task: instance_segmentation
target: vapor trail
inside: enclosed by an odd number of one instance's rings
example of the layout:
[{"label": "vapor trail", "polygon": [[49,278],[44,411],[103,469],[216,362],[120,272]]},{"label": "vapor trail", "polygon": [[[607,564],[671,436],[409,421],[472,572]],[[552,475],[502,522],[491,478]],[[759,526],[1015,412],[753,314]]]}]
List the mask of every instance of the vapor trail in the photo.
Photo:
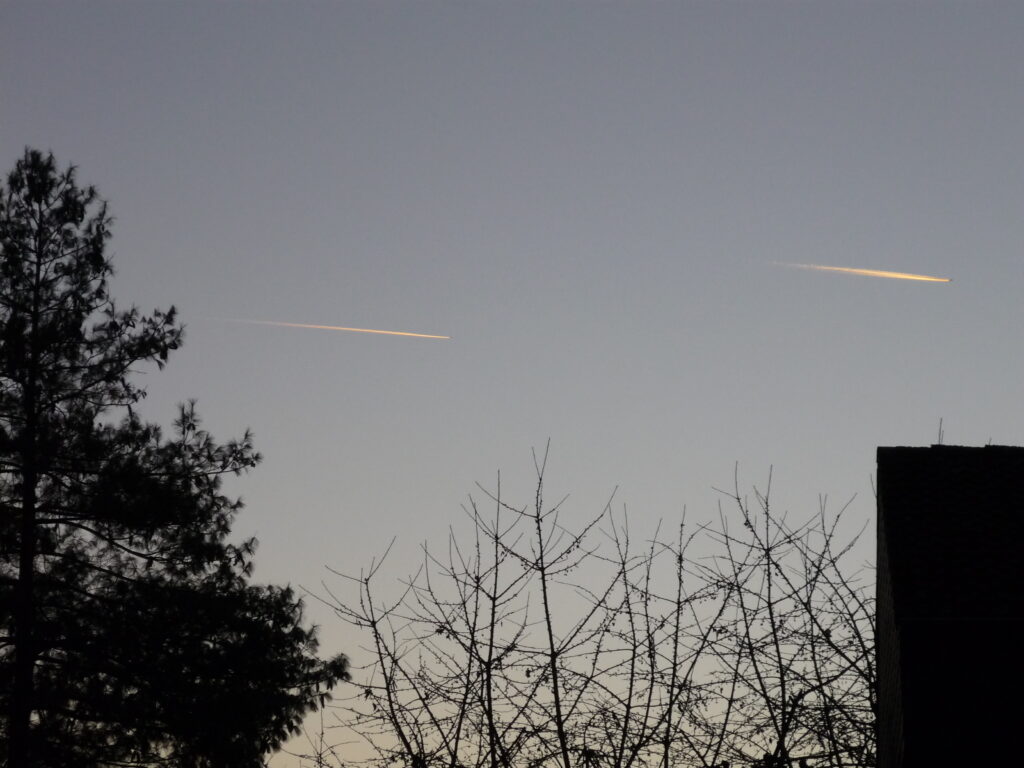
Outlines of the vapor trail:
[{"label": "vapor trail", "polygon": [[936,277],[932,276],[898,272],[855,268],[780,262],[778,265],[804,269],[836,272],[863,276],[931,282],[952,282],[951,278]]},{"label": "vapor trail", "polygon": [[450,339],[450,336],[396,331],[374,329],[295,323],[261,320],[224,318],[229,322],[309,329],[329,330],[410,337],[437,339]]}]

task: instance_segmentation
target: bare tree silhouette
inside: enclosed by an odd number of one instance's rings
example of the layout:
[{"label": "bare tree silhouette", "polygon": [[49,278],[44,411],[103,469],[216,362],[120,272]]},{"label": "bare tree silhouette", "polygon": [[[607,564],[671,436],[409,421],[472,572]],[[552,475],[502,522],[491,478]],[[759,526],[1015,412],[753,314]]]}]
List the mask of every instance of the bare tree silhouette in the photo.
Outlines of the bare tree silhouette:
[{"label": "bare tree silhouette", "polygon": [[451,531],[443,555],[424,548],[422,565],[396,591],[381,583],[387,553],[358,575],[344,577],[358,595],[347,601],[331,590],[325,598],[341,618],[368,638],[353,695],[334,706],[333,732],[363,740],[372,751],[371,765],[450,768],[702,766],[870,766],[874,764],[874,714],[873,585],[862,572],[845,567],[852,543],[836,540],[845,507],[832,515],[823,501],[816,515],[796,527],[772,510],[768,493],[754,493],[752,505],[734,488],[715,525],[689,529],[685,521],[640,543],[632,537],[625,513],[615,513],[610,501],[601,513],[574,530],[563,524],[563,501],[549,505],[543,496],[546,455],[535,461],[537,481],[533,503],[514,507],[502,496],[500,483],[485,495],[493,512],[486,516],[472,500],[466,510],[471,528],[465,539]]}]

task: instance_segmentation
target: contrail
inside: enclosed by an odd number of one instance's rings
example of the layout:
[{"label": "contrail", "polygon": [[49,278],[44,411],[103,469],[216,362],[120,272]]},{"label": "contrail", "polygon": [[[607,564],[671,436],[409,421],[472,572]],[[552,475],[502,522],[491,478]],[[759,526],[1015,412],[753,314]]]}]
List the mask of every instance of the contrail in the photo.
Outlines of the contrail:
[{"label": "contrail", "polygon": [[951,278],[938,277],[925,275],[878,270],[842,267],[794,263],[776,262],[782,266],[823,271],[829,271],[863,276],[931,282],[952,282]]},{"label": "contrail", "polygon": [[451,336],[396,331],[361,328],[295,323],[261,320],[222,318],[229,322],[297,328],[327,330],[400,336],[435,339],[450,339]]}]

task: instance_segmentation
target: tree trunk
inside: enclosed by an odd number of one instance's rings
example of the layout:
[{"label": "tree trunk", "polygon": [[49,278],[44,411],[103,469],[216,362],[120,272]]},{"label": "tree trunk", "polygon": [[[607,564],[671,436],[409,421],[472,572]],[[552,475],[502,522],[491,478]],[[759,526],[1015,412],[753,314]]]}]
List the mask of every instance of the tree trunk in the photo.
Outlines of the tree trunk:
[{"label": "tree trunk", "polygon": [[18,579],[14,591],[14,677],[10,711],[7,768],[29,768],[31,761],[30,735],[34,693],[34,670],[36,654],[34,632],[35,597],[34,584],[36,548],[36,517],[38,473],[37,460],[37,433],[38,427],[37,396],[40,368],[38,341],[38,329],[40,318],[40,287],[43,255],[42,214],[40,210],[36,244],[36,259],[29,333],[29,360],[28,373],[23,383],[24,431],[21,437],[21,508]]}]

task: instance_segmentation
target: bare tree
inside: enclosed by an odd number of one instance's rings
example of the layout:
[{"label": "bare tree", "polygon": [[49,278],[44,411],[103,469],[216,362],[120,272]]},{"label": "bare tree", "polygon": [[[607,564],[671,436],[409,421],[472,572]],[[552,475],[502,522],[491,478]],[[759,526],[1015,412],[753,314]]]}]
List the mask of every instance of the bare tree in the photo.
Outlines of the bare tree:
[{"label": "bare tree", "polygon": [[715,745],[714,755],[744,764],[760,751],[762,766],[784,766],[801,760],[817,766],[874,766],[875,669],[874,638],[874,584],[862,571],[850,571],[843,563],[857,539],[838,544],[837,533],[845,508],[830,516],[823,498],[817,515],[795,527],[770,509],[769,493],[756,492],[753,510],[737,489],[730,494],[741,529],[734,531],[723,513],[715,530],[709,532],[720,553],[709,559],[693,563],[692,573],[706,584],[720,584],[720,613],[712,631],[710,667],[704,678],[714,702],[699,726]]},{"label": "bare tree", "polygon": [[394,590],[379,583],[387,554],[357,576],[344,576],[357,595],[349,601],[330,591],[325,599],[341,618],[363,634],[365,659],[352,696],[334,705],[334,727],[364,740],[371,765],[452,768],[632,768],[660,766],[874,766],[874,712],[873,585],[862,573],[845,567],[853,542],[837,543],[844,508],[831,515],[823,502],[814,518],[794,527],[770,508],[769,493],[755,493],[753,506],[734,488],[716,523],[689,530],[684,519],[667,538],[660,529],[638,545],[631,536],[625,512],[615,513],[610,500],[600,513],[574,529],[562,523],[563,500],[549,505],[544,498],[545,455],[536,462],[536,493],[530,504],[515,507],[502,498],[500,479],[494,491],[482,490],[493,512],[486,516],[472,499],[465,510],[471,527],[467,538],[450,531],[443,556],[424,546],[422,564]]}]

